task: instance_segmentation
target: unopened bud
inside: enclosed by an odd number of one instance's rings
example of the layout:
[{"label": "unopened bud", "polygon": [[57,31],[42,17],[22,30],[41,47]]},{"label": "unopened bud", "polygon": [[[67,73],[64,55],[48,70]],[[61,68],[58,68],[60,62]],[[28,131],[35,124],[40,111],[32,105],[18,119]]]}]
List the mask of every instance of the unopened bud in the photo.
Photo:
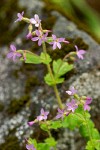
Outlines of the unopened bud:
[{"label": "unopened bud", "polygon": [[31,33],[33,28],[31,23],[28,27],[30,33]]}]

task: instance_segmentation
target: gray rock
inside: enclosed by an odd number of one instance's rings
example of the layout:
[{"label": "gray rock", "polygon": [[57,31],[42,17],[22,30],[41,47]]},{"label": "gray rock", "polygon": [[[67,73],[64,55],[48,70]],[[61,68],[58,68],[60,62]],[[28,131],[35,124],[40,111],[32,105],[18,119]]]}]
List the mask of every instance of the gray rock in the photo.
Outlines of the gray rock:
[{"label": "gray rock", "polygon": [[[53,30],[56,35],[60,37],[66,37],[75,38],[80,37],[89,45],[89,49],[87,52],[83,61],[78,60],[76,64],[77,73],[70,78],[69,81],[65,81],[65,82],[62,87],[59,87],[60,91],[66,91],[69,85],[69,87],[73,85],[75,86],[79,93],[79,95],[83,95],[90,96],[93,98],[92,110],[93,108],[92,115],[94,111],[96,115],[100,113],[100,101],[100,72],[98,71],[98,67],[100,63],[100,45],[95,42],[88,34],[83,31],[79,30],[76,25],[72,22],[68,20],[57,12],[52,11],[52,15],[56,15],[57,19],[57,20],[54,26],[53,25]],[[6,109],[13,98],[17,98],[21,97],[24,93],[26,76],[24,74],[20,74],[19,78],[17,80],[12,74],[12,73],[15,69],[19,69],[22,65],[23,64],[19,62],[15,63],[5,58],[5,55],[9,52],[8,47],[1,47],[0,64],[0,101],[4,103],[5,105],[5,109]],[[26,105],[19,113],[12,117],[8,117],[10,116],[4,111],[0,114],[0,143],[4,143],[4,137],[8,135],[10,130],[12,130],[16,128],[15,134],[21,142],[24,141],[24,138],[27,137],[33,133],[33,129],[30,129],[27,124],[28,118],[29,120],[30,110],[31,108],[28,108]],[[52,89],[47,86],[38,86],[38,87],[34,89],[30,92],[32,108],[33,109],[37,106],[36,111],[34,115],[38,115],[39,112],[41,107],[48,109],[52,108],[57,109],[57,105],[55,101],[54,103],[55,97]],[[81,139],[79,134],[77,130],[73,132],[66,129],[60,133],[59,132],[58,149],[61,150],[66,150],[68,149],[73,150],[84,149],[84,145],[83,141],[82,140],[78,140],[78,142],[76,142],[78,138],[79,139]],[[32,11],[36,12],[37,14],[41,14],[44,3],[38,0],[27,0],[29,1],[20,0],[19,3],[22,6],[27,7],[27,14],[32,14],[33,16]],[[17,44],[21,46],[22,42],[21,37],[23,37],[22,33],[18,39],[18,36],[15,40]],[[41,77],[42,71],[43,70],[40,70],[39,73]],[[83,143],[83,147],[82,148],[82,143]]]}]

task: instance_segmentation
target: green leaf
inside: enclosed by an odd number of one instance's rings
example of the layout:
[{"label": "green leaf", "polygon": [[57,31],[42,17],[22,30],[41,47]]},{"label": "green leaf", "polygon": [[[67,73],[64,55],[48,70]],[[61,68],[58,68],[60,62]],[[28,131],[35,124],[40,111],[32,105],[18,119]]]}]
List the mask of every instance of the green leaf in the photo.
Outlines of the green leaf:
[{"label": "green leaf", "polygon": [[55,77],[55,80],[56,84],[63,83],[64,82],[64,78],[59,78]]},{"label": "green leaf", "polygon": [[86,150],[100,150],[100,141],[92,139],[93,140],[88,141],[86,148]]},{"label": "green leaf", "polygon": [[[84,117],[84,110],[82,105],[79,105],[77,109],[76,108],[75,113],[78,113],[78,116],[80,113],[81,117],[85,118]],[[86,112],[85,110],[85,115],[88,120],[90,117],[90,116],[89,112]]]},{"label": "green leaf", "polygon": [[47,84],[51,86],[56,84],[54,79],[51,77],[50,73],[48,73],[44,78],[44,79]]},{"label": "green leaf", "polygon": [[56,77],[59,77],[63,75],[73,69],[73,65],[67,64],[69,63],[62,61],[64,60],[59,59],[55,61],[54,59],[53,64],[53,70]]},{"label": "green leaf", "polygon": [[50,129],[57,129],[62,127],[62,124],[60,120],[56,120],[58,121],[52,121],[50,127]]},{"label": "green leaf", "polygon": [[69,116],[66,116],[62,121],[62,125],[65,129],[67,127],[72,130],[76,128],[77,127],[79,127],[82,123],[83,120],[81,119],[82,118],[74,114],[69,114]]},{"label": "green leaf", "polygon": [[45,139],[45,142],[50,146],[56,146],[57,143],[53,137]]},{"label": "green leaf", "polygon": [[95,128],[93,128],[91,132],[92,134],[92,138],[95,139],[96,139],[100,140],[100,135],[97,129]]},{"label": "green leaf", "polygon": [[50,86],[52,86],[56,84],[61,83],[64,81],[64,78],[59,78],[51,77],[50,73],[48,73],[44,78],[45,82]]},{"label": "green leaf", "polygon": [[48,127],[47,124],[44,123],[40,125],[40,128],[45,131],[48,131]]},{"label": "green leaf", "polygon": [[93,130],[94,126],[93,122],[89,119],[88,118],[87,123],[81,125],[79,130],[80,130],[81,135],[84,137],[89,138],[90,136],[91,135],[92,135]]},{"label": "green leaf", "polygon": [[37,149],[38,150],[50,150],[50,146],[46,143],[39,143]]},{"label": "green leaf", "polygon": [[[21,52],[23,56],[23,58],[22,56],[20,60],[24,61],[22,60],[26,61],[24,62],[27,63],[38,64],[42,63],[41,62],[40,56],[37,55],[29,51],[23,50],[25,51],[20,50],[17,52]],[[26,57],[26,60],[24,60],[24,57]]]},{"label": "green leaf", "polygon": [[42,52],[40,56],[41,62],[45,64],[48,64],[53,60],[50,58],[50,54],[49,56],[46,52],[46,54]]}]

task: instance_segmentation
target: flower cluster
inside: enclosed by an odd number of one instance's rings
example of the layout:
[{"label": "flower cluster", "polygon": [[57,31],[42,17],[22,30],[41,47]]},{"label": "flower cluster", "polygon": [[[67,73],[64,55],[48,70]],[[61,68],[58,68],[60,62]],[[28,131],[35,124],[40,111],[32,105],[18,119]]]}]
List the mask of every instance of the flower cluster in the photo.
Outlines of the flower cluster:
[{"label": "flower cluster", "polygon": [[[67,91],[66,92],[68,95],[73,96],[74,96],[74,100],[73,98],[71,102],[67,102],[66,105],[66,106],[68,106],[63,109],[59,109],[58,107],[58,111],[57,114],[56,119],[62,118],[62,119],[66,116],[68,116],[71,112],[74,113],[74,112],[78,107],[79,104],[82,104],[83,106],[84,111],[87,111],[85,110],[89,111],[90,110],[90,106],[89,105],[91,104],[92,100],[92,98],[88,97],[85,98],[85,101],[82,100],[81,103],[79,100],[75,100],[75,98],[77,95],[76,96],[77,90],[73,87],[69,87],[71,88]],[[81,101],[81,98],[80,99]]]},{"label": "flower cluster", "polygon": [[[92,100],[92,99],[93,98],[87,97],[85,99],[85,103],[82,99],[82,102],[80,97],[80,101],[84,104],[83,108],[84,106],[84,110],[88,110],[89,112],[90,108],[89,104],[90,105],[91,104]],[[75,97],[77,97],[76,93],[77,95],[77,90],[73,87],[72,87],[67,91],[66,92],[67,94],[71,96],[72,95]],[[73,110],[77,108],[73,107],[73,103],[75,107],[75,100],[71,100],[74,102],[71,104],[72,103],[68,104],[71,108],[72,105],[73,108],[72,112],[73,112],[75,111]],[[79,104],[79,101],[78,102]]]},{"label": "flower cluster", "polygon": [[[16,21],[14,22],[22,21],[22,20],[28,23],[29,23],[29,27],[28,29],[29,31],[27,35],[26,36],[27,39],[31,39],[33,42],[38,41],[38,46],[41,46],[43,42],[46,42],[54,47],[51,48],[54,50],[57,48],[61,49],[61,43],[69,44],[68,43],[70,42],[64,39],[66,38],[57,38],[56,35],[52,34],[52,36],[50,37],[48,37],[48,33],[52,31],[48,30],[43,30],[41,25],[41,21],[38,15],[36,13],[33,18],[28,19],[28,18],[23,17],[24,13],[24,10],[22,13],[18,13],[17,16],[18,17]],[[16,57],[20,57],[22,55],[20,54],[17,52],[16,53],[16,48],[12,49],[14,48],[10,48],[11,50],[11,52],[6,56],[9,58],[14,60],[15,62],[16,58]],[[79,50],[76,44],[75,46],[76,51],[75,53],[79,59],[84,59],[83,54],[84,56],[85,52],[84,50]],[[32,24],[33,25],[37,28],[36,29],[35,31],[31,31],[33,30]],[[50,41],[47,39],[51,39]],[[9,46],[12,47],[12,46],[13,45]]]}]

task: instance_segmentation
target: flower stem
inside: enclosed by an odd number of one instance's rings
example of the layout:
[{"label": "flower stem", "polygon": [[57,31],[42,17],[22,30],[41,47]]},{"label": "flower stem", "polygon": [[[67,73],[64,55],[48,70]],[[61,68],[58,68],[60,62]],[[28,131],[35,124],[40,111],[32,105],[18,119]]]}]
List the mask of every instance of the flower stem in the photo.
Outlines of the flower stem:
[{"label": "flower stem", "polygon": [[52,137],[51,132],[49,131],[47,131],[50,138]]},{"label": "flower stem", "polygon": [[[53,86],[54,90],[58,104],[61,109],[63,109],[63,105],[61,100],[60,95],[57,88],[56,84],[54,85]],[[48,72],[49,72],[52,79],[53,80],[55,81],[53,74],[51,69],[50,64],[47,64],[47,66]],[[45,55],[45,58],[47,58],[47,54],[45,42],[42,43],[43,49],[43,51]]]}]

